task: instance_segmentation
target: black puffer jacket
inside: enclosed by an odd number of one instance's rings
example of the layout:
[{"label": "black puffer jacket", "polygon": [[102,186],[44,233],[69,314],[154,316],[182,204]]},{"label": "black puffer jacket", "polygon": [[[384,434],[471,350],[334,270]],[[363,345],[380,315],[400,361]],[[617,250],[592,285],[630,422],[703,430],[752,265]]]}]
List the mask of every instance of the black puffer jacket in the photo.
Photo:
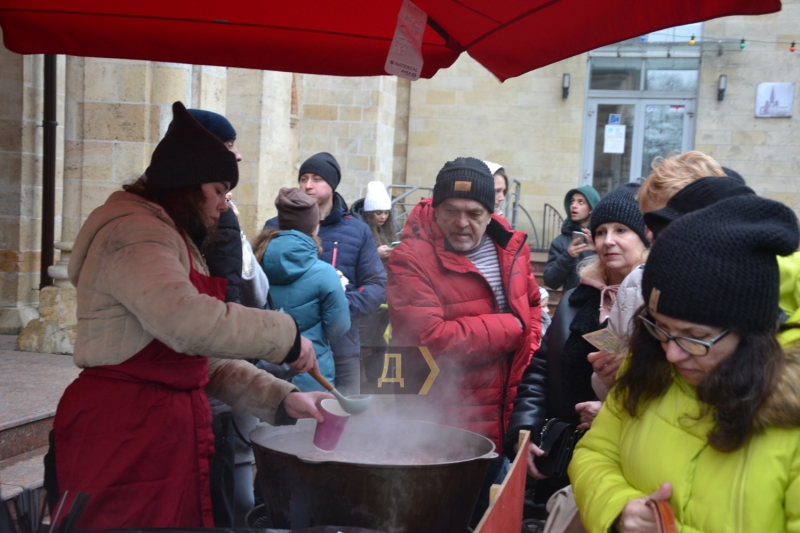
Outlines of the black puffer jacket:
[{"label": "black puffer jacket", "polygon": [[593,251],[582,252],[578,257],[573,258],[566,252],[573,239],[572,231],[581,231],[580,225],[567,218],[562,225],[561,234],[554,239],[551,243],[547,262],[544,268],[543,276],[544,284],[548,287],[556,289],[563,286],[564,292],[577,287],[580,281],[576,268],[580,261],[595,254]]},{"label": "black puffer jacket", "polygon": [[229,208],[220,214],[217,228],[209,243],[202,249],[211,276],[226,278],[228,282],[225,301],[229,302],[240,303],[240,295],[242,276],[242,242],[239,221],[233,210]]},{"label": "black puffer jacket", "polygon": [[548,328],[541,346],[535,353],[520,382],[509,425],[504,441],[504,452],[514,458],[513,446],[518,442],[519,431],[524,429],[531,431],[532,442],[539,443],[541,429],[548,418],[559,418],[574,424],[579,424],[579,418],[575,410],[575,404],[597,399],[591,385],[592,366],[587,360],[587,354],[597,350],[581,336],[606,326],[599,321],[600,290],[582,284],[564,295]]}]

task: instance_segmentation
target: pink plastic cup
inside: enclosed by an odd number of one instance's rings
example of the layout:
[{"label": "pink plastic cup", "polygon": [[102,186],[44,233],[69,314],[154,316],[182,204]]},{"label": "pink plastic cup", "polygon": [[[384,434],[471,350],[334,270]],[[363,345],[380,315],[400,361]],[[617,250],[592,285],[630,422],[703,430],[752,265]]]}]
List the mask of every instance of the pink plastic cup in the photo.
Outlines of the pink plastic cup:
[{"label": "pink plastic cup", "polygon": [[317,423],[314,436],[313,443],[316,448],[322,451],[333,451],[337,445],[340,439],[350,415],[342,409],[337,400],[333,399],[325,399],[320,403],[320,408],[325,420],[323,423]]}]

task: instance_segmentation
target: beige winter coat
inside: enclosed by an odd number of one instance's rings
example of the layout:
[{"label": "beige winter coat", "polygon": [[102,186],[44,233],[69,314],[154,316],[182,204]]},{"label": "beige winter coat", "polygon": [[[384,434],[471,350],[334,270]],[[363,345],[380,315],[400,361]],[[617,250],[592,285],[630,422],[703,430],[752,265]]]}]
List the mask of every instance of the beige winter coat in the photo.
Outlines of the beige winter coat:
[{"label": "beige winter coat", "polygon": [[196,247],[180,235],[171,219],[161,207],[130,193],[120,191],[112,194],[104,205],[94,210],[83,225],[75,242],[69,265],[70,280],[77,288],[78,319],[74,361],[79,367],[119,364],[136,354],[155,338],[177,352],[208,357],[210,382],[205,389],[207,393],[236,409],[248,412],[267,422],[274,422],[275,411],[288,393],[298,389],[239,359],[254,358],[281,364],[296,338],[296,327],[290,315],[244,307],[199,294],[189,280],[191,250],[194,267],[200,273],[207,274],[206,266]]}]

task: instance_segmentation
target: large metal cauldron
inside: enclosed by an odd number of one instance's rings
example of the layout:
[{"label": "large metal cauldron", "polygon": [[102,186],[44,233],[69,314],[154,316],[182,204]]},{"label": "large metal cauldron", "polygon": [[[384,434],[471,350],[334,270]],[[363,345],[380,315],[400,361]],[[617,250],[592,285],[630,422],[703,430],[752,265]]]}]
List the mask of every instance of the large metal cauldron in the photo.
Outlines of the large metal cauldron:
[{"label": "large metal cauldron", "polygon": [[467,431],[426,422],[399,420],[388,426],[376,427],[376,419],[360,417],[351,418],[333,457],[315,449],[312,442],[315,425],[314,420],[299,420],[296,426],[259,427],[250,434],[259,471],[259,478],[273,527],[293,529],[322,525],[357,526],[389,533],[463,533],[467,527],[489,463],[496,456],[493,443],[484,437]]}]

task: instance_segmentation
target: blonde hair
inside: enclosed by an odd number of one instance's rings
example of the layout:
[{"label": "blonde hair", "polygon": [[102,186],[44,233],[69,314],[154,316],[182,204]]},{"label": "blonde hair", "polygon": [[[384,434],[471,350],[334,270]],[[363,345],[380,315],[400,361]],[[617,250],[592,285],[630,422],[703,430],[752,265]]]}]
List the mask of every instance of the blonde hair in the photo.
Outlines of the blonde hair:
[{"label": "blonde hair", "polygon": [[671,197],[690,183],[700,178],[713,176],[720,177],[726,176],[721,166],[711,157],[698,151],[690,151],[679,155],[675,152],[671,152],[666,158],[659,156],[654,159],[651,165],[652,171],[639,189],[637,196],[641,212],[644,213],[664,206]]},{"label": "blonde hair", "polygon": [[[283,231],[276,228],[265,228],[250,242],[255,256],[260,266],[263,262],[263,257],[269,244],[277,235]],[[317,248],[318,256],[321,256],[323,251],[321,241],[318,236],[312,235],[308,235],[314,242]]]}]

